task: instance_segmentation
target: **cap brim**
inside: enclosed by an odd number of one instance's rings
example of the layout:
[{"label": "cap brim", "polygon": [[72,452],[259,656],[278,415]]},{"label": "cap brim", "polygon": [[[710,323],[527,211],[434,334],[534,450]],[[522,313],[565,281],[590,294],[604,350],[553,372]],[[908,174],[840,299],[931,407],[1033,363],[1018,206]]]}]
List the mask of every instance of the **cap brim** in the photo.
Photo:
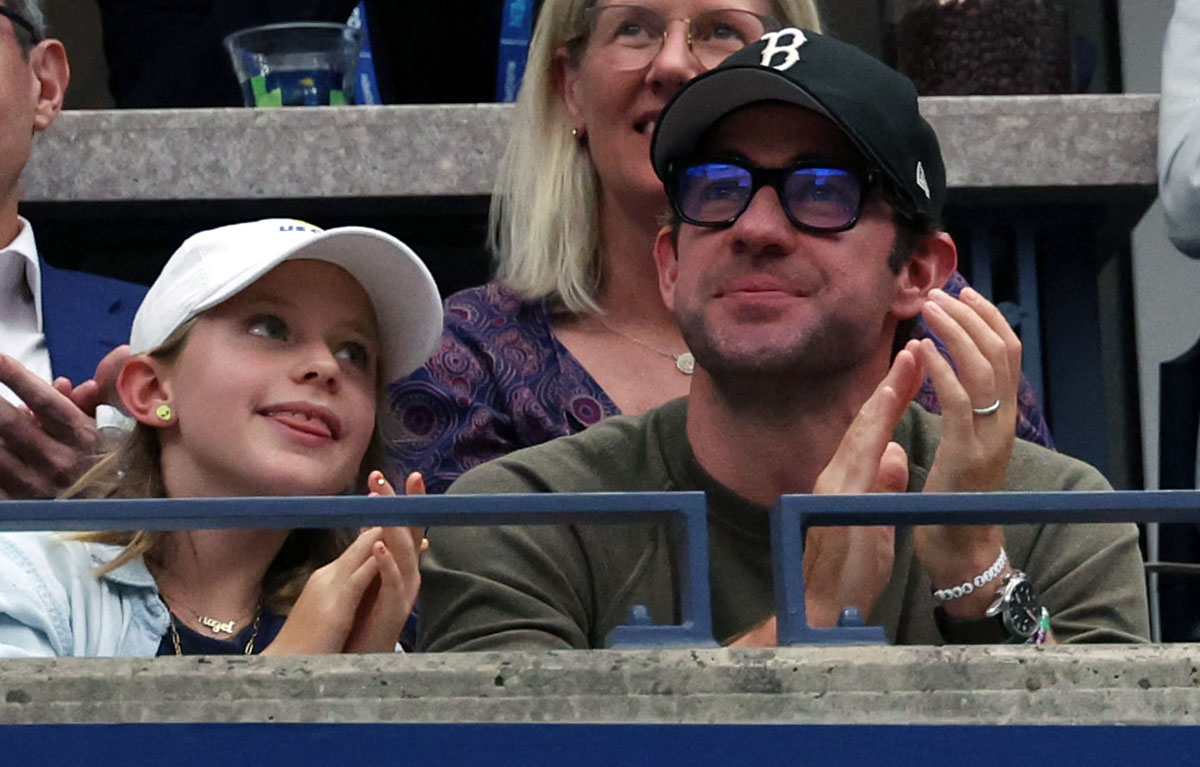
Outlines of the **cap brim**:
[{"label": "cap brim", "polygon": [[659,178],[665,181],[670,161],[692,153],[708,129],[724,116],[744,106],[765,101],[784,102],[807,108],[829,117],[827,110],[806,90],[775,70],[754,65],[713,70],[697,78],[682,89],[665,109],[652,141],[651,153],[653,165]]}]

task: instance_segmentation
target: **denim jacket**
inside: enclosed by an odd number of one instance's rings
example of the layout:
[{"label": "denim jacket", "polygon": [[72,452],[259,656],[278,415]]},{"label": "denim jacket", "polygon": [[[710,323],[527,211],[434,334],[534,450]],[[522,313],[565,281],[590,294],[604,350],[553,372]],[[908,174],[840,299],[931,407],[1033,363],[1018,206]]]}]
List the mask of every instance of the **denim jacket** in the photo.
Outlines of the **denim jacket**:
[{"label": "denim jacket", "polygon": [[0,535],[0,658],[72,656],[84,657],[154,656],[168,627],[169,611],[159,596],[154,579],[140,558],[98,578],[94,570],[116,558],[123,549],[117,546],[69,540],[57,533],[13,533]]}]

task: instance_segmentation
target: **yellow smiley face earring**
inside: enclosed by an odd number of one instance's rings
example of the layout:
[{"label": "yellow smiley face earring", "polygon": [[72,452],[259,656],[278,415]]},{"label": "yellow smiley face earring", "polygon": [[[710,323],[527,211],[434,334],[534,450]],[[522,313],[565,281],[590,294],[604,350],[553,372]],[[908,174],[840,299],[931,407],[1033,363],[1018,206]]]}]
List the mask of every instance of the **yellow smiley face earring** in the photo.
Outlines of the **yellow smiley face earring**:
[{"label": "yellow smiley face earring", "polygon": [[155,413],[158,418],[165,423],[170,422],[173,417],[173,410],[168,404],[162,404],[156,408]]}]

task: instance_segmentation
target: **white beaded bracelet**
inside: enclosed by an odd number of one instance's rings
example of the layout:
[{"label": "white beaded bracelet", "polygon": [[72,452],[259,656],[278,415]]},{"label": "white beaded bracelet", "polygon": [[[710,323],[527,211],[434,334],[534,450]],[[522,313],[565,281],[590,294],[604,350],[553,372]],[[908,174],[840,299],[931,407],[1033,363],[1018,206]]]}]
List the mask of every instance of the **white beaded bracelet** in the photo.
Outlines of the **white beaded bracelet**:
[{"label": "white beaded bracelet", "polygon": [[932,596],[941,601],[947,601],[968,595],[978,588],[982,587],[997,578],[1008,562],[1007,554],[1001,547],[999,555],[993,564],[986,570],[972,580],[964,582],[960,585],[945,589],[932,589]]}]

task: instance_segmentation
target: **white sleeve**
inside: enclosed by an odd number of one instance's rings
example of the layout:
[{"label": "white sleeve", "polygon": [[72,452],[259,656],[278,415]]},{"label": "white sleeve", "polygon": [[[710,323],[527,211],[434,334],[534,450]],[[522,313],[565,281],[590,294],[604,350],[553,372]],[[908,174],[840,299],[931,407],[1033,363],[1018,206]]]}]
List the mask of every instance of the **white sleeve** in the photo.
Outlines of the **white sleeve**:
[{"label": "white sleeve", "polygon": [[1175,10],[1167,30],[1164,47],[1159,129],[1158,163],[1160,193],[1166,212],[1169,237],[1176,247],[1191,257],[1200,258],[1200,0],[1176,0]]}]

